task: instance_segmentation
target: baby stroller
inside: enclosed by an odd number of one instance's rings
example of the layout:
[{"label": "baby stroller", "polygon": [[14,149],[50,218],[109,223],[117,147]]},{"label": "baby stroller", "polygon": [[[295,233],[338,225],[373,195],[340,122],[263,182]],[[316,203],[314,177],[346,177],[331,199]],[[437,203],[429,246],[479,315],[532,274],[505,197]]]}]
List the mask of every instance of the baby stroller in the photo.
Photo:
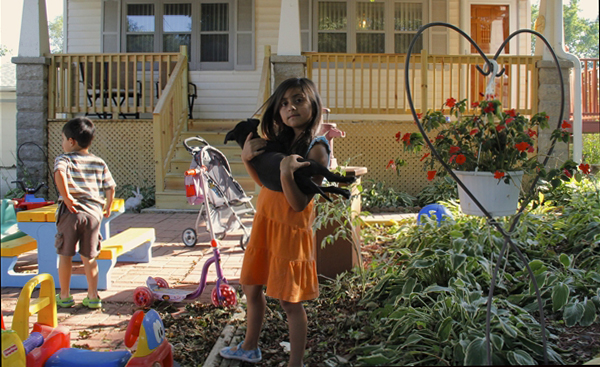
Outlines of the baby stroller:
[{"label": "baby stroller", "polygon": [[[194,228],[188,228],[183,231],[182,238],[185,245],[189,247],[195,246],[197,239],[197,228],[205,222],[212,227],[212,231],[217,239],[222,240],[227,233],[242,228],[244,233],[240,241],[240,246],[244,250],[250,236],[250,228],[245,227],[240,218],[246,214],[254,214],[255,210],[251,202],[252,197],[246,196],[244,190],[232,176],[230,165],[223,153],[209,144],[206,140],[200,137],[185,138],[184,144],[185,148],[194,157],[186,174],[185,181],[188,203],[192,205],[201,205]],[[203,192],[206,186],[208,192]],[[195,169],[200,166],[204,169]],[[203,179],[207,186],[203,185]]]}]

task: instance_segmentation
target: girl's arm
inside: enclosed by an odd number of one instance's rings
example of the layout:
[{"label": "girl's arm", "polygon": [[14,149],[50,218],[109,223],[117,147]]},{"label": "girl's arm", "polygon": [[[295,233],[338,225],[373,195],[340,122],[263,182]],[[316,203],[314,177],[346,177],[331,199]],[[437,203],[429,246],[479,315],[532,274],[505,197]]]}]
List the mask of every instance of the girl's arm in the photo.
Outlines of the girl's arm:
[{"label": "girl's arm", "polygon": [[244,147],[242,151],[241,157],[245,167],[247,171],[250,176],[259,186],[263,186],[253,166],[249,162],[255,157],[263,153],[263,149],[266,145],[266,140],[262,139],[251,139],[252,135],[253,134],[249,134],[245,142]]},{"label": "girl's arm", "polygon": [[[293,175],[296,170],[310,164],[309,162],[298,162],[297,159],[302,157],[298,155],[290,155],[282,160],[280,165],[281,173],[281,180],[282,188],[288,202],[294,211],[300,212],[305,209],[312,199],[314,195],[308,195],[303,193],[298,187],[294,179]],[[325,147],[321,144],[316,144],[309,153],[307,158],[313,160],[327,167],[327,152]],[[314,176],[313,181],[316,185],[321,185],[323,177],[319,176]]]}]

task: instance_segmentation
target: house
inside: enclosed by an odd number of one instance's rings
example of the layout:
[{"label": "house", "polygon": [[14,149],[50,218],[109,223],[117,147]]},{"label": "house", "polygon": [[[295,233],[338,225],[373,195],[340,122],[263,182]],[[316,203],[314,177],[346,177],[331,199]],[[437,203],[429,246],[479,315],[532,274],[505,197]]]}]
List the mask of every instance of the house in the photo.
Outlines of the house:
[{"label": "house", "polygon": [[[382,181],[415,195],[427,182],[419,164],[413,164],[402,178],[385,169],[386,162],[402,153],[393,138],[397,131],[416,131],[407,99],[404,80],[408,74],[417,111],[440,107],[447,97],[477,99],[485,89],[486,82],[476,68],[483,63],[472,44],[457,32],[441,26],[428,28],[414,44],[409,68],[404,67],[409,46],[420,26],[432,22],[448,22],[470,34],[485,54],[493,53],[511,32],[531,26],[530,0],[369,0],[66,0],[64,12],[65,54],[52,56],[48,69],[48,160],[59,154],[60,127],[69,116],[86,113],[96,117],[100,135],[95,144],[99,154],[115,167],[117,182],[139,185],[156,182],[157,208],[184,208],[183,173],[192,158],[181,147],[182,138],[199,134],[227,154],[234,173],[246,191],[254,192],[254,184],[245,175],[238,148],[222,145],[223,135],[236,121],[252,116],[275,85],[285,77],[305,75],[317,82],[325,104],[332,112],[330,119],[348,134],[346,138],[336,140],[335,153],[339,161],[369,168],[366,178]],[[539,86],[537,63],[542,56],[531,56],[530,35],[513,37],[505,46],[497,62],[506,70],[493,87],[505,106],[529,114],[536,112]],[[188,82],[195,85],[193,109],[188,117],[188,98],[191,93]]]}]

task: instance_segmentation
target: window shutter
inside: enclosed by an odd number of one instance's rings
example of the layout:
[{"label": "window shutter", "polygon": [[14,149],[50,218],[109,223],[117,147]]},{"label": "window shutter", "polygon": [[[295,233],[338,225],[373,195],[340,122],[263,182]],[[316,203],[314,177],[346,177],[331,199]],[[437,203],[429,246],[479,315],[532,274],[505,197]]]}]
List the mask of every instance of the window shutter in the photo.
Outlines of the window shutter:
[{"label": "window shutter", "polygon": [[255,70],[255,19],[254,0],[237,0],[237,11],[236,28],[235,41],[236,45],[235,54],[235,70]]},{"label": "window shutter", "polygon": [[101,41],[103,53],[118,53],[120,50],[118,32],[119,34],[119,21],[120,17],[119,12],[119,5],[117,0],[102,0],[102,37]]},{"label": "window shutter", "polygon": [[[431,41],[430,54],[448,54],[448,42],[449,44],[448,35],[448,28],[444,27],[433,27],[428,29],[431,33]],[[447,0],[432,0],[431,5],[431,22],[448,22],[448,8]]]}]

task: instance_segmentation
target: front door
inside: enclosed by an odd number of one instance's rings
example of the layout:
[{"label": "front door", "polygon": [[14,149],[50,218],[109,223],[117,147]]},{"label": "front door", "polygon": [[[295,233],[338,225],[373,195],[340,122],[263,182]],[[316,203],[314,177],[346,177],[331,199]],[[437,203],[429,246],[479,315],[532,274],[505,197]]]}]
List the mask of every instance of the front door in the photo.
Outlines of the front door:
[{"label": "front door", "polygon": [[[491,55],[495,54],[502,43],[509,35],[509,5],[483,5],[471,5],[471,36],[481,49],[487,55]],[[484,94],[487,83],[487,78],[480,74],[476,67],[471,67],[471,90],[470,101],[477,101],[481,100]],[[495,93],[498,99],[502,100],[502,97],[506,95],[508,78],[507,71],[503,76],[497,79],[496,84]],[[504,54],[509,54],[509,45],[504,46]],[[471,45],[471,53],[477,53],[476,49]]]}]

